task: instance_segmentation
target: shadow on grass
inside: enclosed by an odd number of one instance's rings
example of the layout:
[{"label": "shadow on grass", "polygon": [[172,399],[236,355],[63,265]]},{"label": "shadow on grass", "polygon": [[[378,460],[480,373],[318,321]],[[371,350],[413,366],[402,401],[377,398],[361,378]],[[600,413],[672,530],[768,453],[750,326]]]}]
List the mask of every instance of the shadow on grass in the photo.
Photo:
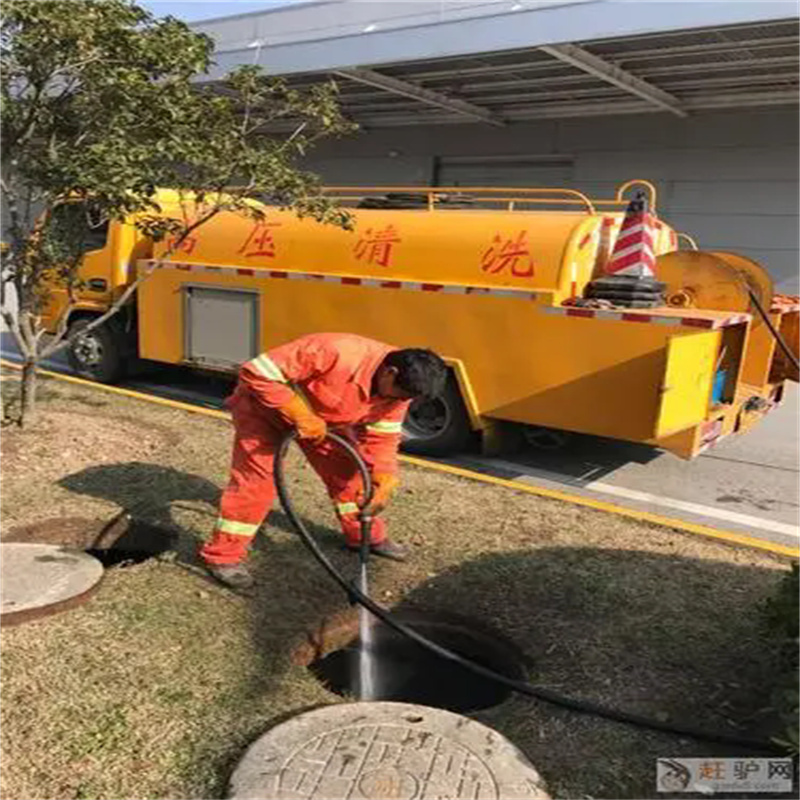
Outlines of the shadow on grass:
[{"label": "shadow on grass", "polygon": [[[179,556],[193,562],[189,556],[202,544],[198,538],[182,530],[173,518],[172,509],[188,503],[204,503],[216,510],[221,494],[220,487],[202,476],[151,463],[131,462],[90,467],[63,478],[57,482],[62,487],[76,493],[113,502],[133,517],[145,519],[152,524],[161,526],[175,532],[179,538]],[[293,534],[294,530],[285,514],[273,508],[253,544],[253,550],[270,549],[270,543],[264,528],[271,527]],[[341,535],[338,530],[306,520],[306,524],[321,541],[341,543]],[[207,534],[211,534],[217,511],[191,509],[208,517]]]},{"label": "shadow on grass", "polygon": [[170,505],[175,502],[205,502],[213,505],[219,501],[220,488],[203,477],[156,464],[140,462],[130,462],[93,466],[67,476],[58,481],[59,485],[73,492],[111,501],[132,514],[147,514],[151,521],[171,525]]},{"label": "shadow on grass", "polygon": [[[777,730],[770,704],[770,692],[781,669],[764,634],[759,612],[760,603],[774,591],[780,572],[723,562],[704,561],[642,551],[549,547],[536,550],[487,555],[452,568],[412,590],[397,608],[468,614],[479,624],[492,625],[522,649],[533,662],[530,681],[571,697],[689,727],[766,741]],[[655,759],[661,757],[764,756],[740,748],[641,729],[573,712],[517,694],[497,707],[470,715],[497,729],[520,747],[544,776],[554,796],[633,797],[655,796]],[[253,600],[253,634],[265,659],[265,672],[273,673],[301,633],[287,628],[285,586],[291,581],[292,623],[318,622],[321,616],[348,608],[346,600],[297,542],[271,549],[260,564],[261,594]],[[297,583],[288,576],[303,576]],[[277,572],[284,578],[274,584]]]}]

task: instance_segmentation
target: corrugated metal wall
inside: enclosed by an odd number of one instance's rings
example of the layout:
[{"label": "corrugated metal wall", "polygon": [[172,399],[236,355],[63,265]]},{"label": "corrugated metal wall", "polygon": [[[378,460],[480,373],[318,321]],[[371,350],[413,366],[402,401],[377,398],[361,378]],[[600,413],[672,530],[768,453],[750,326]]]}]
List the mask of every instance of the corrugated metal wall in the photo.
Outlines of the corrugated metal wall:
[{"label": "corrugated metal wall", "polygon": [[695,237],[703,249],[730,249],[759,261],[769,269],[782,291],[798,292],[798,117],[796,108],[701,114],[683,120],[666,114],[576,119],[494,128],[483,125],[391,128],[364,132],[355,137],[323,145],[307,164],[331,184],[424,184],[433,182],[466,184],[466,178],[496,185],[500,179],[518,185],[534,180],[576,188],[593,195],[610,195],[615,186],[633,177],[653,180],[659,191],[659,211],[671,224]]}]

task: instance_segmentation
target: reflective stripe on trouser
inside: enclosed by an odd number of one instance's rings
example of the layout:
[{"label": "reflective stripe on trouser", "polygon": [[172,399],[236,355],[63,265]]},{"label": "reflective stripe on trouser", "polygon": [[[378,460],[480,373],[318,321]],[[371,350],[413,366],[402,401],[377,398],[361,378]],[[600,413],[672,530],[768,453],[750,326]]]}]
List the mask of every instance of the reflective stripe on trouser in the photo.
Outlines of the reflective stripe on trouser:
[{"label": "reflective stripe on trouser", "polygon": [[[286,429],[278,415],[265,409],[247,392],[239,392],[230,404],[235,430],[230,478],[220,500],[219,516],[212,537],[201,549],[200,555],[208,564],[235,564],[245,559],[254,535],[271,508],[276,496],[273,471],[275,454],[282,434]],[[327,487],[328,493],[335,503],[355,502],[361,487],[361,480],[348,456],[339,448],[327,441],[320,445],[301,445],[308,459]],[[338,513],[341,528],[349,544],[360,542],[360,526],[355,513]],[[379,520],[372,526],[371,542],[378,543],[385,538],[385,525]]]},{"label": "reflective stripe on trouser", "polygon": [[[361,527],[358,518],[359,507],[356,501],[362,489],[363,484],[360,474],[350,458],[341,448],[327,440],[320,445],[303,447],[308,460],[325,483],[330,497],[334,500],[334,504],[341,528],[349,545],[361,543]],[[376,545],[386,539],[386,527],[383,519],[378,518],[373,522],[369,540]]]}]

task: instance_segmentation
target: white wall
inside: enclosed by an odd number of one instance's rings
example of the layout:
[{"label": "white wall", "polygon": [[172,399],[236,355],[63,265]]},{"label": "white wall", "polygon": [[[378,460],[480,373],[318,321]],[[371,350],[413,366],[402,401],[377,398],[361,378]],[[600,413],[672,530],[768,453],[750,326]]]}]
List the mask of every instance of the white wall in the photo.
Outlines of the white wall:
[{"label": "white wall", "polygon": [[573,163],[568,185],[596,196],[610,195],[615,186],[633,177],[653,180],[659,191],[659,213],[678,229],[693,235],[702,249],[730,249],[759,261],[771,272],[780,290],[798,293],[798,115],[796,107],[699,114],[684,120],[665,113],[514,124],[503,128],[474,124],[387,128],[363,132],[347,139],[323,144],[306,163],[330,184],[426,184],[434,180],[436,159],[460,156],[564,156]]}]

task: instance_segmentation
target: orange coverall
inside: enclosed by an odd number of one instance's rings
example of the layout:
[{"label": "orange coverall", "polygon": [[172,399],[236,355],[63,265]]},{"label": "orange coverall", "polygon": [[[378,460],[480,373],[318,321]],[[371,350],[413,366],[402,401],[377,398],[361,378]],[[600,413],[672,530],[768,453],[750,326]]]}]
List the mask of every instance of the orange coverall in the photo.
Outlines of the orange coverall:
[{"label": "orange coverall", "polygon": [[[385,356],[397,348],[353,334],[324,333],[308,335],[272,349],[241,366],[237,387],[225,404],[231,409],[235,429],[230,480],[223,493],[214,533],[201,551],[202,558],[209,564],[228,564],[242,561],[256,532],[274,502],[276,494],[273,476],[274,459],[280,440],[290,427],[278,410],[293,398],[293,386],[301,391],[312,410],[333,428],[348,427],[350,437],[357,445],[372,474],[396,474],[402,422],[411,401],[371,396],[372,378]],[[360,540],[358,495],[362,487],[360,476],[350,458],[338,447],[327,440],[320,444],[300,443],[308,459],[326,485],[348,544],[357,544]],[[378,516],[372,526],[371,541],[376,544],[386,539],[385,522]]]}]

